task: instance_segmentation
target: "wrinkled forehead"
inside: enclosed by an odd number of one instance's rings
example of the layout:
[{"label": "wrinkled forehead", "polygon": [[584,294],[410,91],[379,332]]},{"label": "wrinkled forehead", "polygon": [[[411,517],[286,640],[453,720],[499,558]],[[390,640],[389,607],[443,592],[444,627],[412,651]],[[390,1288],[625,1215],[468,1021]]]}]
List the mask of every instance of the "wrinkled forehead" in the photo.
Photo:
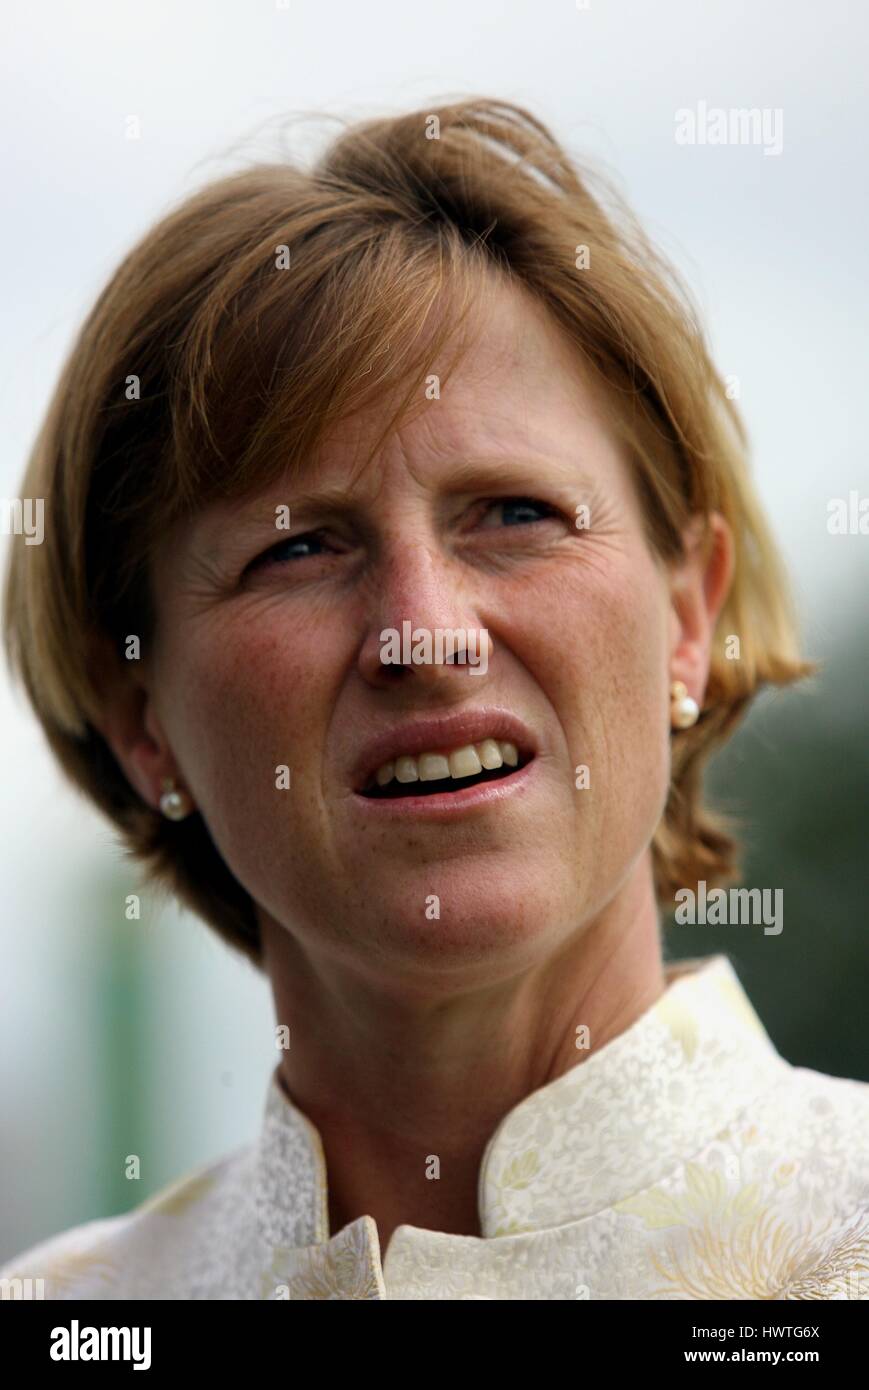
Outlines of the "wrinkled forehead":
[{"label": "wrinkled forehead", "polygon": [[[257,527],[264,511],[282,503],[291,508],[309,501],[345,503],[351,494],[360,507],[375,507],[396,481],[409,475],[422,487],[437,482],[440,471],[448,471],[452,487],[496,476],[500,458],[507,477],[511,463],[535,458],[562,462],[566,477],[576,454],[581,455],[602,421],[598,401],[580,356],[543,305],[525,287],[498,277],[483,287],[457,337],[448,336],[417,382],[398,380],[372,392],[364,405],[327,427],[310,456],[296,460],[283,471],[269,468],[259,477],[255,469],[242,486],[216,498],[204,498],[200,506],[177,521],[158,547],[163,557],[183,546],[200,545],[211,532],[231,525],[243,543],[243,526]],[[384,423],[393,420],[394,426],[384,435]]]}]

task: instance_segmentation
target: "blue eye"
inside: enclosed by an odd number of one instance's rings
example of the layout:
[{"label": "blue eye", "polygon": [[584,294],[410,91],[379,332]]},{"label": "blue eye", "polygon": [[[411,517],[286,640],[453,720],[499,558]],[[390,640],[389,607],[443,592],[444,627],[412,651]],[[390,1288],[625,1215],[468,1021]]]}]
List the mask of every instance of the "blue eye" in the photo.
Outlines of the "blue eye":
[{"label": "blue eye", "polygon": [[[500,499],[492,499],[491,504],[493,508],[501,507],[505,514],[504,525],[510,526],[527,524],[554,515],[553,509],[547,504],[531,498],[521,497]],[[512,520],[506,519],[511,511],[526,514],[517,516]],[[528,516],[529,511],[542,513],[542,517]]]},{"label": "blue eye", "polygon": [[[247,567],[247,572],[309,558],[320,554],[329,553],[327,540],[322,530],[311,530],[285,539],[256,557]],[[490,499],[487,504],[487,516],[499,508],[504,511],[504,526],[518,526],[532,524],[556,515],[555,510],[548,504],[532,498],[516,497]]]},{"label": "blue eye", "polygon": [[287,538],[255,558],[247,568],[249,571],[274,564],[280,564],[290,560],[306,559],[311,552],[299,553],[298,548],[295,554],[291,553],[293,548],[306,547],[322,547],[324,543],[321,532],[312,531]]}]

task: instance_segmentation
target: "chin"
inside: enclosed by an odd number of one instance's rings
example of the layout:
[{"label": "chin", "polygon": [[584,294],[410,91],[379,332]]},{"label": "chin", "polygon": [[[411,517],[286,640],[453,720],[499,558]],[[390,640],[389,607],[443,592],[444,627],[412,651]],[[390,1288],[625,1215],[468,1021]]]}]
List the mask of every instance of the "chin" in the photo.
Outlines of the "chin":
[{"label": "chin", "polygon": [[[426,985],[431,988],[432,972],[442,972],[446,982],[460,969],[462,981],[472,987],[481,981],[470,972],[476,964],[488,979],[494,980],[527,966],[546,944],[551,948],[554,923],[577,922],[575,901],[560,908],[543,892],[530,909],[527,897],[516,884],[500,883],[496,888],[478,879],[461,889],[453,883],[436,894],[433,889],[402,893],[391,909],[386,903],[371,931],[382,951],[391,957],[398,968],[413,972],[416,967],[424,967]],[[412,912],[407,909],[410,897],[420,906]]]}]

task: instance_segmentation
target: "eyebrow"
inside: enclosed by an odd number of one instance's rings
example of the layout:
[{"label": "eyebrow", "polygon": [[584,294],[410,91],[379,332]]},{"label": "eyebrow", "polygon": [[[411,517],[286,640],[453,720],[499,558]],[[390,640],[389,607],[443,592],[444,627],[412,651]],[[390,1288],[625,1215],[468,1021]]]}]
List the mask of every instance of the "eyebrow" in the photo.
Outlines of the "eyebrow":
[{"label": "eyebrow", "polygon": [[581,488],[592,487],[592,480],[578,466],[575,472],[569,461],[553,455],[514,455],[473,458],[462,461],[455,468],[452,476],[460,486],[455,489],[465,488],[469,490],[484,489],[492,483],[492,469],[504,471],[504,481],[509,481],[511,476],[520,474],[537,473],[555,466],[558,481]]},{"label": "eyebrow", "polygon": [[[343,486],[308,487],[300,491],[295,483],[289,481],[283,501],[276,490],[244,500],[227,515],[210,516],[203,522],[200,537],[209,540],[214,529],[224,536],[230,530],[233,540],[243,544],[248,536],[261,534],[267,522],[273,522],[276,506],[289,506],[291,521],[294,511],[326,511],[338,515],[352,516],[366,504],[366,498]],[[585,472],[572,470],[569,461],[553,457],[510,454],[464,458],[453,465],[446,480],[451,493],[490,491],[495,482],[508,487],[513,480],[516,487],[531,488],[534,484],[534,474],[556,464],[558,486],[575,488],[577,496],[581,498],[597,486]]]}]

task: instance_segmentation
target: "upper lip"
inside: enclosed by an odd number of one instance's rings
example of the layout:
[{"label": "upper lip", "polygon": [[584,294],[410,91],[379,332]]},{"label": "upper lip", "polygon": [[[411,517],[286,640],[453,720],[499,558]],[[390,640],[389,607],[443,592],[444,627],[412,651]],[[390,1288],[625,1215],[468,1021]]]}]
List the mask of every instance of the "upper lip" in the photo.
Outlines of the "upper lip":
[{"label": "upper lip", "polygon": [[537,752],[536,740],[524,722],[511,712],[501,708],[488,707],[460,712],[440,718],[426,718],[394,726],[368,741],[359,752],[351,775],[354,790],[363,790],[379,768],[384,764],[402,755],[412,756],[441,749],[455,749],[489,737],[512,742],[516,745],[520,760],[526,760]]}]

